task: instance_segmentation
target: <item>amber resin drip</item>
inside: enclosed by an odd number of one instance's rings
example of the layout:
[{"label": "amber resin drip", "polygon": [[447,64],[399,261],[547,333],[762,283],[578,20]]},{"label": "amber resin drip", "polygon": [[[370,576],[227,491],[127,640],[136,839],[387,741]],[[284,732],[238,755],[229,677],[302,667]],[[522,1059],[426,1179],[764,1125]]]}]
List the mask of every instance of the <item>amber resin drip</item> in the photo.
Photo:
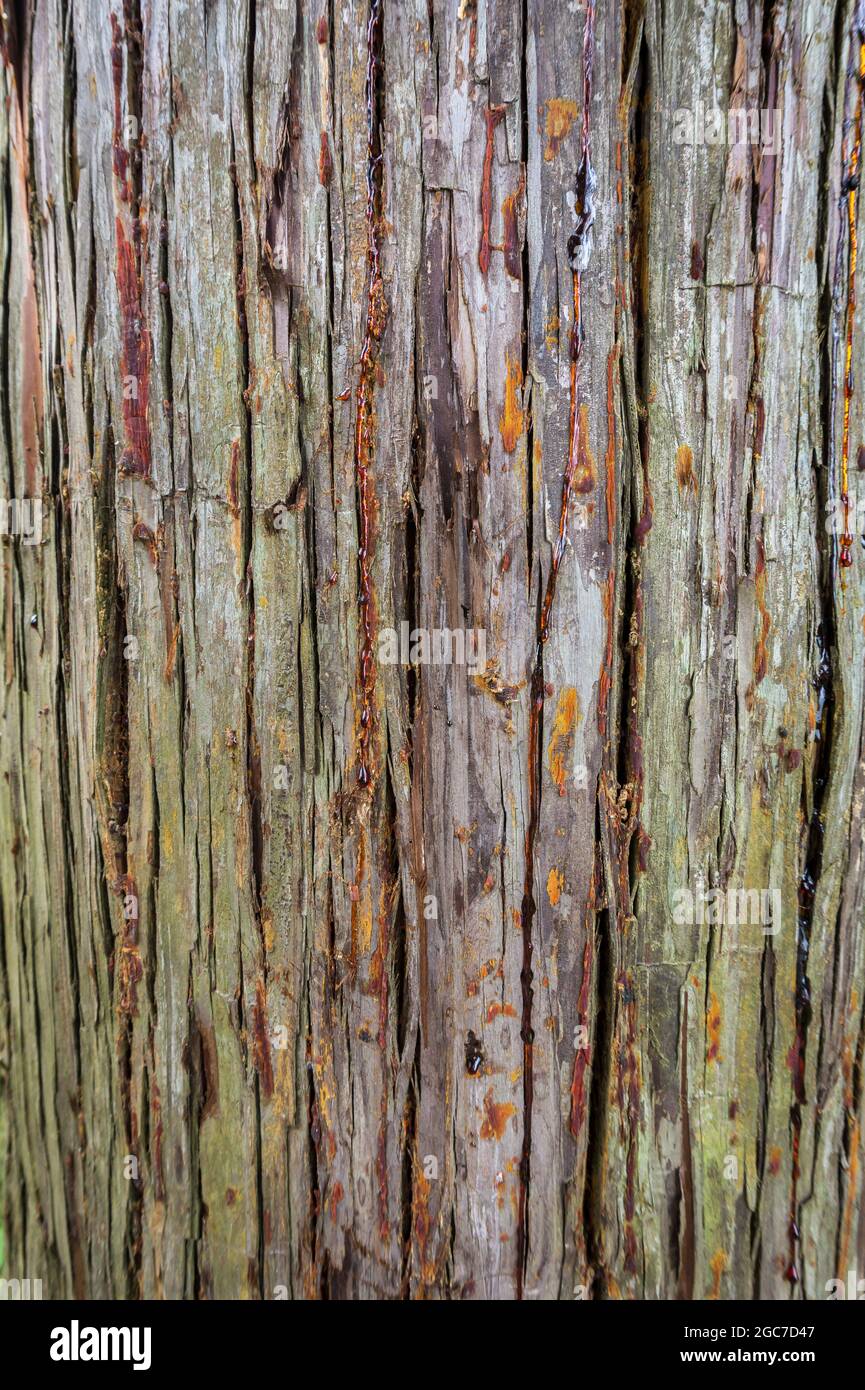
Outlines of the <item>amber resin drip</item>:
[{"label": "amber resin drip", "polygon": [[570,507],[575,495],[591,488],[593,475],[587,449],[587,429],[579,401],[580,365],[584,340],[582,278],[591,252],[596,178],[590,159],[590,112],[593,72],[595,0],[588,0],[583,39],[583,110],[580,163],[578,167],[574,197],[575,228],[567,244],[574,285],[574,321],[570,346],[571,367],[569,452],[563,482],[559,524],[540,615],[531,684],[528,738],[528,787],[529,809],[525,840],[525,872],[521,916],[522,948],[521,990],[522,994],[521,1038],[523,1045],[523,1134],[520,1163],[517,1232],[517,1299],[522,1299],[528,1252],[528,1195],[530,1185],[533,1099],[532,928],[535,906],[533,887],[535,843],[540,809],[540,776],[543,708],[545,692],[543,651],[548,640],[559,571],[566,548]]},{"label": "amber resin drip", "polygon": [[362,788],[370,786],[373,778],[372,755],[376,675],[374,651],[375,627],[375,601],[372,576],[371,551],[374,538],[376,498],[372,472],[375,453],[375,425],[374,390],[379,342],[384,332],[387,315],[381,267],[380,221],[381,217],[381,168],[382,156],[377,111],[377,91],[380,72],[379,52],[381,21],[381,0],[372,0],[367,30],[366,111],[367,118],[366,205],[368,292],[366,321],[358,380],[354,452],[359,524],[359,608],[361,632],[359,662],[360,709],[356,751],[357,759],[357,781]]},{"label": "amber resin drip", "polygon": [[478,263],[482,274],[485,278],[489,269],[491,248],[490,233],[490,226],[492,207],[492,170],[494,147],[494,131],[506,111],[504,106],[488,107],[485,113],[486,131],[486,139],[482,179],[481,204],[482,231],[478,257]]},{"label": "amber resin drip", "polygon": [[[843,416],[840,470],[840,498],[843,511],[843,532],[841,537],[839,563],[844,568],[851,567],[853,538],[850,522],[849,467],[850,410],[853,391],[853,337],[856,302],[855,284],[858,252],[857,233],[858,196],[861,178],[861,152],[863,97],[865,90],[865,4],[860,3],[851,38],[851,55],[848,73],[848,90],[854,82],[856,87],[855,109],[852,119],[852,139],[848,150],[846,128],[842,146],[842,161],[843,175],[841,187],[842,213],[845,203],[848,243],[848,273],[847,278]],[[842,235],[843,215],[838,237]]]}]

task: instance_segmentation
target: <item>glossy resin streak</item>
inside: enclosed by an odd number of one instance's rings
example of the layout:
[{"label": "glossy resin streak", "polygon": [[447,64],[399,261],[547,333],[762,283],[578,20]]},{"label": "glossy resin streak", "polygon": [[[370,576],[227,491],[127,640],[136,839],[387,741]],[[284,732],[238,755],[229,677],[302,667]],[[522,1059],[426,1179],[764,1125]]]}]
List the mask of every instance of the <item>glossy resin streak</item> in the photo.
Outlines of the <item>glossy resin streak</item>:
[{"label": "glossy resin streak", "polygon": [[372,0],[367,28],[366,113],[367,121],[366,214],[368,282],[367,313],[356,395],[356,415],[354,452],[359,521],[359,604],[361,631],[359,666],[360,705],[357,745],[357,781],[361,787],[370,786],[373,779],[372,750],[376,673],[374,651],[375,629],[375,600],[372,575],[371,554],[374,539],[376,498],[372,471],[375,454],[375,419],[374,392],[378,345],[384,331],[387,315],[381,266],[381,170],[382,156],[377,111],[381,17],[381,0]]},{"label": "glossy resin streak", "polygon": [[568,255],[574,281],[574,322],[571,339],[571,388],[569,450],[563,483],[559,523],[539,621],[531,683],[528,740],[528,819],[525,837],[525,869],[521,916],[522,950],[521,990],[522,994],[521,1038],[523,1045],[523,1134],[520,1160],[517,1229],[517,1298],[522,1298],[528,1248],[528,1201],[531,1173],[532,1115],[534,1094],[533,1055],[532,927],[535,909],[533,884],[535,851],[540,803],[540,771],[545,691],[543,651],[548,640],[558,575],[567,543],[570,506],[576,495],[589,489],[593,475],[588,455],[586,419],[579,408],[580,364],[584,339],[582,304],[582,276],[590,258],[596,179],[591,163],[590,122],[594,52],[595,0],[589,0],[586,11],[583,44],[583,111],[580,164],[577,175],[574,211],[577,225],[568,242]]}]

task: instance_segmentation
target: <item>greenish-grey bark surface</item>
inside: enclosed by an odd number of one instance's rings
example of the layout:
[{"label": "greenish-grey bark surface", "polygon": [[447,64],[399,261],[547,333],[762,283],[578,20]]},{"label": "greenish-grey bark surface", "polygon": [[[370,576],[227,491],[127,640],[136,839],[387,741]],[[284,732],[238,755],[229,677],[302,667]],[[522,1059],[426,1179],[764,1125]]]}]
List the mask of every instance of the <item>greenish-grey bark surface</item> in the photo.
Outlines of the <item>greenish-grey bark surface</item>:
[{"label": "greenish-grey bark surface", "polygon": [[[856,491],[864,464],[862,272],[856,261],[865,7],[850,0],[345,0],[23,0],[3,13],[0,73],[0,495],[7,500],[0,564],[0,1120],[5,1276],[41,1278],[46,1298],[812,1298],[865,1264],[862,1164],[865,915],[864,556]],[[22,535],[12,501],[41,503],[41,535]],[[854,540],[845,555],[844,474]]]}]

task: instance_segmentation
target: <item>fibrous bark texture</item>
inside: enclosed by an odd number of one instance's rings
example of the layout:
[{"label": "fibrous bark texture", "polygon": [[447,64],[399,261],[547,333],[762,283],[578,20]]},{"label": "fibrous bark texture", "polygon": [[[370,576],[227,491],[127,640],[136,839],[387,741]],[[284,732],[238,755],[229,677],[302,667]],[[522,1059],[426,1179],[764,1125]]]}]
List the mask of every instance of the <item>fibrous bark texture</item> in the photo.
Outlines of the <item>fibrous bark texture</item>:
[{"label": "fibrous bark texture", "polygon": [[5,1275],[42,1279],[46,1298],[812,1298],[865,1263],[862,1163],[865,554],[855,488],[865,461],[860,362],[865,298],[857,263],[865,5],[853,0],[18,0],[0,17],[0,334],[3,348],[0,495],[42,505],[39,538],[7,524],[0,556],[0,939]]}]

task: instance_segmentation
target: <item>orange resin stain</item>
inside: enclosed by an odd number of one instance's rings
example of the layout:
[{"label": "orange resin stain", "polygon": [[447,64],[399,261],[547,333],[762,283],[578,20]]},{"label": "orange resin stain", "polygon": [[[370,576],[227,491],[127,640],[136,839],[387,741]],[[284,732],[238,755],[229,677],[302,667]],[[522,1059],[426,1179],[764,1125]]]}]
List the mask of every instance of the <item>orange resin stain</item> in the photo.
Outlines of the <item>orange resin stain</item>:
[{"label": "orange resin stain", "polygon": [[515,193],[507,196],[502,203],[501,209],[503,222],[503,251],[505,267],[512,280],[521,281],[521,252],[517,211],[517,206],[519,194]]},{"label": "orange resin stain", "polygon": [[558,154],[561,142],[569,133],[578,115],[578,108],[576,102],[560,98],[551,98],[546,103],[546,119],[545,123],[546,145],[543,156],[547,162],[552,161]]},{"label": "orange resin stain", "polygon": [[678,447],[676,458],[676,478],[680,491],[691,488],[695,496],[697,493],[697,483],[693,471],[693,454],[691,449],[687,444],[683,444]]},{"label": "orange resin stain", "polygon": [[558,905],[565,882],[562,872],[557,868],[553,867],[549,873],[546,886],[548,898],[552,906]]},{"label": "orange resin stain", "polygon": [[517,442],[524,429],[524,413],[521,408],[518,392],[522,385],[523,378],[520,363],[508,353],[506,359],[506,374],[504,407],[500,420],[500,431],[505,451],[512,454],[515,450]]},{"label": "orange resin stain", "polygon": [[574,733],[580,718],[579,704],[576,688],[568,686],[562,689],[558,698],[548,750],[548,764],[550,775],[558,790],[560,795],[565,795],[568,760],[573,746]]},{"label": "orange resin stain", "polygon": [[769,1171],[771,1175],[775,1175],[780,1171],[781,1155],[781,1151],[780,1147],[776,1145],[770,1150],[769,1161]]},{"label": "orange resin stain", "polygon": [[493,1099],[493,1092],[492,1087],[485,1095],[483,1104],[484,1116],[480,1130],[480,1139],[491,1140],[502,1140],[507,1122],[516,1112],[515,1106],[510,1102],[496,1103]]},{"label": "orange resin stain", "polygon": [[720,1050],[721,1016],[720,1003],[714,991],[710,991],[710,1001],[707,1013],[707,1036],[708,1040],[707,1057],[707,1062],[716,1062],[722,1060]]},{"label": "orange resin stain", "polygon": [[516,1012],[511,1004],[495,1002],[489,1005],[486,1012],[486,1022],[491,1025],[498,1017],[512,1018],[517,1018]]},{"label": "orange resin stain", "polygon": [[468,980],[466,987],[467,998],[478,995],[480,982],[492,975],[498,978],[503,978],[502,962],[493,957],[482,965],[476,975]]},{"label": "orange resin stain", "polygon": [[576,469],[574,473],[573,486],[576,493],[585,495],[593,490],[597,482],[596,466],[594,457],[589,446],[589,433],[588,404],[584,402],[580,406],[578,419]]},{"label": "orange resin stain", "polygon": [[427,1248],[431,1226],[429,1210],[430,1182],[415,1157],[412,1205],[412,1224],[416,1245],[422,1289],[435,1281],[435,1261],[428,1257]]},{"label": "orange resin stain", "polygon": [[261,1090],[266,1100],[272,1096],[274,1087],[269,1031],[266,1007],[266,995],[264,981],[260,978],[256,983],[256,996],[252,1011],[252,1049],[255,1068],[258,1073]]},{"label": "orange resin stain", "polygon": [[771,626],[771,618],[766,605],[766,571],[765,552],[762,538],[757,539],[757,565],[755,575],[755,585],[757,609],[760,616],[760,630],[755,651],[754,666],[754,685],[759,684],[766,675],[768,658],[767,649],[767,639]]},{"label": "orange resin stain", "polygon": [[719,1300],[721,1293],[721,1279],[728,1266],[728,1258],[725,1251],[718,1249],[709,1261],[713,1279],[712,1290],[708,1297],[712,1300]]}]

